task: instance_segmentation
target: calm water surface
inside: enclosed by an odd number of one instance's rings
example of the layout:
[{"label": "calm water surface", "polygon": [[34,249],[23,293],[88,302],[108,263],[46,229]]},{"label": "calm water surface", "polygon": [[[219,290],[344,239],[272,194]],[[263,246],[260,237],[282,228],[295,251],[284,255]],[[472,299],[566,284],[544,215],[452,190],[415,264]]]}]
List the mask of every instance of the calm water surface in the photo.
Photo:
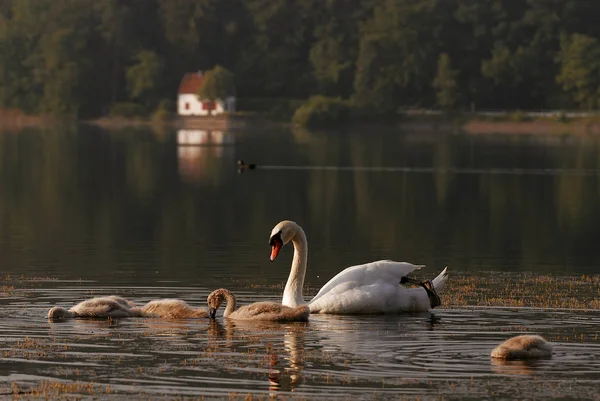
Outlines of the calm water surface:
[{"label": "calm water surface", "polygon": [[[120,294],[140,303],[160,297],[177,297],[202,307],[209,292],[218,287],[230,288],[243,303],[259,300],[279,300],[294,250],[286,246],[275,263],[268,262],[270,229],[282,219],[294,219],[306,229],[310,247],[306,281],[308,297],[345,266],[385,258],[427,264],[422,276],[432,278],[447,264],[452,271],[446,292],[451,292],[454,280],[500,273],[508,279],[533,275],[557,277],[597,276],[600,258],[597,242],[600,237],[600,139],[592,137],[530,136],[470,136],[376,130],[324,133],[275,129],[162,132],[139,130],[107,131],[90,127],[5,132],[0,135],[0,304],[0,349],[0,393],[31,390],[38,393],[119,398],[270,397],[309,399],[482,398],[547,398],[598,399],[600,372],[600,311],[447,304],[423,315],[350,317],[313,316],[308,324],[285,324],[134,319],[115,321],[76,320],[51,324],[44,318],[51,305],[69,306],[90,296]],[[531,364],[491,362],[490,349],[509,336],[524,332],[538,332],[556,343],[554,359]],[[257,169],[238,174],[236,160],[259,164]],[[600,297],[600,293],[579,293],[575,286],[568,290],[575,297]]]}]

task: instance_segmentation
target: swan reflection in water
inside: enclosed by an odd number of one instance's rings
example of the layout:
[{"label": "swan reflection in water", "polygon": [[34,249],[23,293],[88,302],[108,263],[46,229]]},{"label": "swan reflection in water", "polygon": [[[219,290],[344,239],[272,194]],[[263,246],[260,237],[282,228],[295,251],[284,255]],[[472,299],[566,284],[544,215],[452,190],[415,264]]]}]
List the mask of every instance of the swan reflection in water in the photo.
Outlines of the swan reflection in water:
[{"label": "swan reflection in water", "polygon": [[266,354],[264,369],[268,370],[268,388],[272,393],[293,391],[304,382],[302,373],[305,361],[305,336],[308,329],[308,322],[282,323],[263,321],[252,321],[224,319],[223,323],[217,320],[210,323],[208,337],[208,347],[213,352],[236,352],[236,348],[251,345],[258,340],[262,345],[260,350]]},{"label": "swan reflection in water", "polygon": [[305,340],[304,333],[306,327],[298,326],[289,328],[284,334],[284,347],[287,354],[284,358],[287,362],[287,366],[281,367],[279,363],[280,359],[276,357],[271,359],[271,371],[269,374],[269,382],[271,391],[281,390],[286,391],[292,391],[303,383],[303,379],[302,372],[304,368],[304,344]]}]

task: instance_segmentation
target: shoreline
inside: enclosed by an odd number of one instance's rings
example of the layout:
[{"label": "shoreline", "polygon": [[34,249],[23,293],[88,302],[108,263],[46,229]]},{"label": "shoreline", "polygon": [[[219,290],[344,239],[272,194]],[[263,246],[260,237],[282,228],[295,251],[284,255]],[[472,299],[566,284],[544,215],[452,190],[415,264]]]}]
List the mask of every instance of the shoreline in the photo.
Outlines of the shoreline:
[{"label": "shoreline", "polygon": [[600,135],[600,121],[589,121],[584,118],[579,119],[574,119],[569,122],[565,122],[546,120],[524,121],[515,122],[511,121],[498,121],[470,120],[463,124],[461,128],[465,133],[476,135],[494,134],[547,135],[562,135],[591,136]]},{"label": "shoreline", "polygon": [[[488,119],[475,116],[464,118],[445,118],[438,116],[412,115],[399,117],[396,121],[366,122],[359,122],[344,125],[355,128],[379,125],[384,127],[415,131],[429,131],[461,133],[476,135],[555,135],[600,136],[600,119],[596,118],[576,117],[566,121],[559,121],[551,119],[539,119],[523,121],[512,121],[508,119]],[[87,120],[68,120],[75,123],[95,126],[107,129],[115,129],[131,127],[155,127],[181,129],[197,129],[218,130],[243,128],[252,125],[293,126],[291,122],[279,122],[270,120],[260,113],[240,113],[232,115],[193,117],[186,117],[176,116],[172,119],[160,120],[106,116]],[[40,115],[28,115],[15,111],[0,111],[0,130],[12,130],[33,127],[40,127],[66,121],[63,119]]]}]

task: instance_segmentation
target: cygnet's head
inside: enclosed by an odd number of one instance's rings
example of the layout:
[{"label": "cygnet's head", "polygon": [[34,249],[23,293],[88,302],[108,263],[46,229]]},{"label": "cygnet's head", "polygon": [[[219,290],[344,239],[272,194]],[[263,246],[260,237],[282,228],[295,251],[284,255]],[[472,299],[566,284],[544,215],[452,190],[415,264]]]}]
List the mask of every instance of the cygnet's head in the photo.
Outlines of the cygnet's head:
[{"label": "cygnet's head", "polygon": [[209,318],[213,319],[216,317],[216,313],[218,309],[221,305],[225,299],[226,293],[229,291],[221,288],[213,291],[208,297],[207,300],[209,311]]},{"label": "cygnet's head", "polygon": [[270,258],[271,261],[274,261],[282,247],[286,244],[298,233],[299,227],[294,221],[284,220],[279,223],[272,229],[270,237],[269,243],[271,247],[272,251]]},{"label": "cygnet's head", "polygon": [[58,320],[67,318],[71,316],[71,312],[70,312],[64,308],[56,306],[49,310],[47,317],[50,320]]}]

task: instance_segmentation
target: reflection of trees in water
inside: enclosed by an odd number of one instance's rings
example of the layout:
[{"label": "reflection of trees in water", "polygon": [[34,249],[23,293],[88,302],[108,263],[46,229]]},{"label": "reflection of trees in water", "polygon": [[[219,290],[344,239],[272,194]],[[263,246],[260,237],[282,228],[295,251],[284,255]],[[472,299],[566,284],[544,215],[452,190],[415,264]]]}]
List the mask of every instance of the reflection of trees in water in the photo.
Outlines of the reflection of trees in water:
[{"label": "reflection of trees in water", "polygon": [[[510,168],[516,165],[531,168],[599,169],[599,142],[582,139],[534,138],[440,136],[414,142],[410,136],[384,137],[365,133],[349,136],[347,149],[338,143],[335,134],[321,133],[303,134],[301,138],[312,166],[433,166],[438,170],[432,174],[410,173],[376,173],[358,170],[353,172],[315,170],[307,172],[308,178],[305,186],[309,196],[310,224],[305,224],[310,239],[334,241],[341,226],[362,250],[370,246],[375,253],[385,250],[382,256],[421,255],[420,261],[427,263],[441,249],[460,250],[454,255],[470,255],[483,251],[504,260],[507,254],[522,255],[515,264],[530,268],[532,263],[549,262],[547,249],[561,243],[566,248],[553,251],[569,253],[590,233],[590,222],[598,221],[600,214],[596,206],[600,189],[597,174],[576,174],[566,171],[546,175],[508,174],[458,174],[447,169],[476,168]],[[444,261],[449,264],[468,267],[472,260],[456,257]],[[571,243],[564,244],[565,236]]]},{"label": "reflection of trees in water", "polygon": [[[112,133],[89,127],[79,134],[67,127],[51,131],[29,130],[0,137],[0,178],[0,235],[17,239],[0,258],[5,266],[27,266],[43,258],[47,275],[65,269],[78,278],[114,265],[125,250],[143,252],[171,275],[177,266],[193,266],[211,245],[243,240],[265,245],[265,262],[269,252],[265,239],[273,225],[283,218],[294,218],[306,229],[313,251],[309,260],[309,276],[324,268],[337,271],[346,264],[364,260],[346,260],[335,248],[356,249],[370,259],[381,257],[405,258],[437,266],[435,258],[443,252],[445,264],[467,268],[482,261],[472,257],[483,252],[503,260],[509,251],[516,263],[529,269],[532,264],[554,263],[557,254],[574,265],[589,257],[590,239],[598,236],[600,186],[597,175],[577,175],[566,171],[553,175],[456,174],[451,172],[419,173],[378,173],[363,171],[292,171],[264,170],[236,176],[234,146],[178,147],[174,131],[169,140],[141,129]],[[493,167],[512,166],[515,158],[524,166],[538,166],[593,169],[600,168],[600,140],[588,138],[535,137],[531,138],[417,135],[384,135],[367,132],[314,133],[306,131],[280,132],[307,165],[346,166],[434,166],[440,169],[484,166]],[[241,262],[256,270],[257,276],[284,279],[287,273],[281,264],[248,263],[248,252],[230,252],[227,258],[232,267]],[[244,136],[244,151],[270,156],[278,151],[259,135]],[[148,241],[157,245],[149,250]],[[93,252],[84,244],[93,244]]]},{"label": "reflection of trees in water", "polygon": [[[74,276],[88,275],[92,272],[101,272],[108,266],[114,265],[122,245],[135,252],[127,242],[132,238],[151,238],[155,235],[167,245],[180,243],[182,235],[198,236],[197,220],[192,217],[201,213],[196,194],[177,184],[177,149],[172,135],[170,142],[148,130],[136,128],[115,132],[110,132],[87,126],[79,133],[71,127],[57,127],[51,131],[30,129],[0,137],[0,159],[3,165],[2,174],[3,184],[0,188],[1,231],[8,238],[17,238],[5,255],[5,266],[27,266],[42,257],[44,261],[56,261],[44,267],[48,275],[66,269]],[[223,165],[223,155],[229,155],[233,164],[232,148],[219,146],[225,142],[223,131],[213,135],[216,146],[207,147],[209,157],[199,160],[203,164],[202,180],[196,183],[199,187],[219,184],[223,175],[235,172]],[[152,253],[145,244],[139,252]],[[90,252],[90,246],[81,244],[91,244],[95,252]]]}]

